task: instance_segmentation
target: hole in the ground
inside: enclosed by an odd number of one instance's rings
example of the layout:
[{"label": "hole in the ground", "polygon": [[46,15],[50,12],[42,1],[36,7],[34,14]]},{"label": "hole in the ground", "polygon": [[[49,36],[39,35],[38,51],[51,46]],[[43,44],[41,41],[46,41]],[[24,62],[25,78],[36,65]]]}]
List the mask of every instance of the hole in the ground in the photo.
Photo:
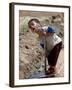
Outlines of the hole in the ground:
[{"label": "hole in the ground", "polygon": [[29,48],[26,44],[25,47],[26,49],[30,49]]}]

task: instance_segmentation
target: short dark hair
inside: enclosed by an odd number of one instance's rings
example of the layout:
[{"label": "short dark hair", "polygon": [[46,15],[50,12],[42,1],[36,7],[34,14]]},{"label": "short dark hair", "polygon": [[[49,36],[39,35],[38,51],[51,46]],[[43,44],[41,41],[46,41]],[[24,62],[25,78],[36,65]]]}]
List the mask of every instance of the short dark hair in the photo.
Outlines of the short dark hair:
[{"label": "short dark hair", "polygon": [[28,27],[31,28],[31,25],[34,25],[33,21],[41,25],[39,20],[35,18],[31,19],[30,19],[28,23]]}]

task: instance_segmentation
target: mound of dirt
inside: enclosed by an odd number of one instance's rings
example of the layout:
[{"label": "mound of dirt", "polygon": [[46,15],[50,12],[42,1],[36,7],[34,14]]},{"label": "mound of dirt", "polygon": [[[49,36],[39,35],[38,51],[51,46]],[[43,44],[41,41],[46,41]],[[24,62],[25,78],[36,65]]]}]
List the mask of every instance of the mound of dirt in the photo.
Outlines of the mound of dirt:
[{"label": "mound of dirt", "polygon": [[44,52],[40,45],[37,34],[36,34],[29,32],[22,32],[24,33],[20,33],[19,36],[19,79],[25,79],[30,78],[33,73],[37,71],[39,72],[44,71]]}]

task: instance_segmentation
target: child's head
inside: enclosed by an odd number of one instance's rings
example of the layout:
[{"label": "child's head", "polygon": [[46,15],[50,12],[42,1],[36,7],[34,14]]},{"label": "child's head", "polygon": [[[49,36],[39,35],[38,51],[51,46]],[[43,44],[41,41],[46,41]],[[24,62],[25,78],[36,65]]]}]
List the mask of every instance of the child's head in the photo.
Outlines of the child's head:
[{"label": "child's head", "polygon": [[32,19],[28,22],[28,26],[31,31],[34,32],[38,33],[42,28],[42,27],[39,20],[35,18],[33,19]]},{"label": "child's head", "polygon": [[46,36],[50,35],[54,33],[54,30],[50,27],[49,26],[46,32],[44,32],[42,31],[42,27],[39,20],[35,18],[34,19],[30,19],[28,23],[28,26],[31,31],[37,33],[37,34]]}]

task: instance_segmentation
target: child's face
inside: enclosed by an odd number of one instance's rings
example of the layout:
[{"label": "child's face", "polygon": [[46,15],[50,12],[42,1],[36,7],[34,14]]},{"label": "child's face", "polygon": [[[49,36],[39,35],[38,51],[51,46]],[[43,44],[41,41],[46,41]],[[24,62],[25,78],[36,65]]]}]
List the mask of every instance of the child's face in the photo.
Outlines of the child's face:
[{"label": "child's face", "polygon": [[32,24],[30,29],[32,32],[36,32],[34,33],[40,34],[40,31],[42,28],[40,24],[33,21],[33,26]]}]

